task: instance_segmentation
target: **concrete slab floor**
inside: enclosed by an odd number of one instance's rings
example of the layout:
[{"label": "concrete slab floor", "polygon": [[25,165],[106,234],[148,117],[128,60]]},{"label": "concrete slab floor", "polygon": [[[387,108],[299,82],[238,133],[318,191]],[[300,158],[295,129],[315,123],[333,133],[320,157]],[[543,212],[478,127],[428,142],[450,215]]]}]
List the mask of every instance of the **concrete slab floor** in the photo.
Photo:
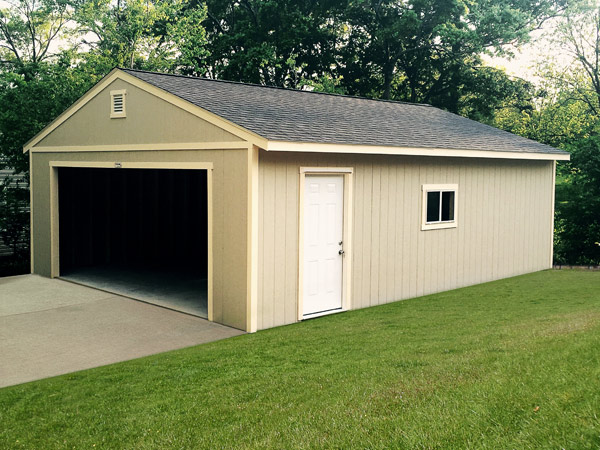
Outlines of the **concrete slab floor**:
[{"label": "concrete slab floor", "polygon": [[244,332],[196,317],[63,281],[31,275],[0,278],[0,387],[12,385],[127,360],[162,352],[200,344],[239,335]]},{"label": "concrete slab floor", "polygon": [[208,300],[206,279],[200,278],[189,272],[178,268],[169,269],[165,268],[159,269],[132,267],[117,265],[105,265],[79,268],[61,276],[62,279],[107,291],[118,295],[122,295],[204,318],[208,318]]}]

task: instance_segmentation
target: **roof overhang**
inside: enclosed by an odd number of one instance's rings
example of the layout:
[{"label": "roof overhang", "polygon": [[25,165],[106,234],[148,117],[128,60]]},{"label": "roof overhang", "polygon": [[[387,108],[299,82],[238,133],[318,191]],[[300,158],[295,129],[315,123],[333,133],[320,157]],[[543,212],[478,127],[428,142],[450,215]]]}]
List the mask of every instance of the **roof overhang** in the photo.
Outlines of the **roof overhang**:
[{"label": "roof overhang", "polygon": [[518,151],[497,151],[462,149],[429,148],[409,147],[377,146],[342,144],[316,143],[307,143],[270,140],[264,150],[268,151],[283,152],[331,153],[369,154],[388,155],[425,156],[448,157],[475,158],[510,159],[529,160],[548,160],[552,161],[561,160],[570,160],[570,154],[565,152],[557,153],[528,152]]}]

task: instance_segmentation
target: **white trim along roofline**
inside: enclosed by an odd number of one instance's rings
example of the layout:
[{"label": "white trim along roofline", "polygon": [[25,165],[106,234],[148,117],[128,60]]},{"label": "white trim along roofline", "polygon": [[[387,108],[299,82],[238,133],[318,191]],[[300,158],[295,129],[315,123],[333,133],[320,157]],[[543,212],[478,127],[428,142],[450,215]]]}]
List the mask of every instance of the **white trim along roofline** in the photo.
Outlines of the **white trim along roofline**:
[{"label": "white trim along roofline", "polygon": [[[544,160],[553,161],[570,159],[570,155],[565,152],[549,153],[514,151],[500,151],[434,148],[404,147],[368,145],[316,143],[269,140],[245,128],[202,108],[119,69],[115,68],[77,101],[24,145],[22,151],[63,151],[63,149],[43,147],[38,149],[33,149],[37,144],[114,81],[120,79],[172,104],[212,124],[221,128],[246,141],[245,149],[250,144],[267,151],[286,152],[333,153],[426,156],[482,158],[535,160]],[[133,146],[136,150],[145,147],[151,147],[153,144],[140,144]],[[178,149],[182,144],[174,144],[164,149]],[[194,143],[186,143],[183,147],[188,148],[194,147]],[[94,150],[99,150],[104,146],[94,146]],[[87,146],[77,148],[85,152]],[[64,148],[73,152],[75,148]],[[115,150],[110,147],[105,150]]]},{"label": "white trim along roofline", "polygon": [[307,143],[280,141],[268,141],[268,147],[264,149],[268,151],[286,152],[331,153],[370,154],[387,155],[428,156],[457,157],[484,158],[509,159],[540,160],[547,160],[551,161],[562,160],[570,160],[570,154],[564,153],[519,152],[459,149],[404,147],[339,144]]}]

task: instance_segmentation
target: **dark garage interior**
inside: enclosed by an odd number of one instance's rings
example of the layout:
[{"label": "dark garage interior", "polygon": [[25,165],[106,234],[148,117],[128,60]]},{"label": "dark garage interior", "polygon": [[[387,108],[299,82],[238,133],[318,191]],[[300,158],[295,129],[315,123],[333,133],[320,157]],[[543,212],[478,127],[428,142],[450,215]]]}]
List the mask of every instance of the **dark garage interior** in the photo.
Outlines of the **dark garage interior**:
[{"label": "dark garage interior", "polygon": [[60,276],[65,279],[207,318],[208,223],[207,216],[207,175],[205,170],[152,169],[59,168],[59,236]]}]

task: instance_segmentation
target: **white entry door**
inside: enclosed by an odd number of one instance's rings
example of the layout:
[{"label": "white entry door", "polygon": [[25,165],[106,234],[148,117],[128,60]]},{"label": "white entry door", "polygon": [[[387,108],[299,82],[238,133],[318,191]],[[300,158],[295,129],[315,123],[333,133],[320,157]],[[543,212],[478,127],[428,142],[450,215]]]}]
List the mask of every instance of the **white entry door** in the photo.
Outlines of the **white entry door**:
[{"label": "white entry door", "polygon": [[303,316],[307,317],[341,309],[342,305],[343,259],[343,223],[344,179],[343,175],[306,175],[305,180],[304,205],[303,294]]}]

